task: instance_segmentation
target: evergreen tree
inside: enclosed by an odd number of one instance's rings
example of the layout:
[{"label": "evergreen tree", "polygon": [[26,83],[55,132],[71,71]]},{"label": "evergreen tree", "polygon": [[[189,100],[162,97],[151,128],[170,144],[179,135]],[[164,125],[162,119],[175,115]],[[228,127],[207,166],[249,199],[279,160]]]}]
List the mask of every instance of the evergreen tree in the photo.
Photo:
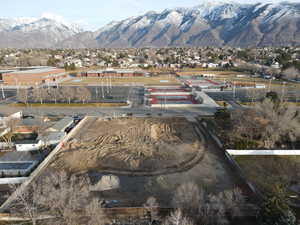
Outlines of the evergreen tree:
[{"label": "evergreen tree", "polygon": [[277,197],[274,197],[267,200],[262,207],[257,217],[259,225],[297,225],[295,216],[288,206],[284,206],[284,208],[282,203],[279,202],[281,201],[275,198]]},{"label": "evergreen tree", "polygon": [[280,186],[275,184],[272,196],[268,198],[262,206],[257,216],[258,222],[259,225],[297,225],[296,218],[294,214],[289,207],[287,201],[287,197],[285,192],[285,188],[281,187]]}]

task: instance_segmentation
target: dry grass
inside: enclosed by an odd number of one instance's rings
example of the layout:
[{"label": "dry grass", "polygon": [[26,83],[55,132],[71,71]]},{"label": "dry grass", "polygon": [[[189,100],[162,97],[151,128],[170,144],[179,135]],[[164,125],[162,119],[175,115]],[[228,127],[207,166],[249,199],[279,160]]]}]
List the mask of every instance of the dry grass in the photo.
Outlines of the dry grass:
[{"label": "dry grass", "polygon": [[203,74],[214,74],[218,76],[235,76],[239,74],[243,74],[241,72],[231,71],[219,71],[215,70],[199,69],[191,69],[184,72],[177,72],[177,74],[183,76],[187,76]]},{"label": "dry grass", "polygon": [[235,159],[241,167],[250,181],[254,182],[262,190],[267,192],[272,191],[275,184],[288,185],[290,184],[291,180],[298,180],[299,178],[300,160],[300,156],[236,156]]},{"label": "dry grass", "polygon": [[[177,79],[171,76],[167,76],[149,77],[142,77],[122,78],[113,78],[111,79],[112,85],[130,85],[134,84],[155,85],[179,85],[180,83]],[[101,81],[105,84],[107,83],[107,79],[99,78],[87,78],[80,77],[61,83],[64,85],[83,85],[94,84],[101,85]],[[76,82],[76,80],[81,80],[80,82]],[[167,82],[160,82],[162,81],[169,81]]]}]

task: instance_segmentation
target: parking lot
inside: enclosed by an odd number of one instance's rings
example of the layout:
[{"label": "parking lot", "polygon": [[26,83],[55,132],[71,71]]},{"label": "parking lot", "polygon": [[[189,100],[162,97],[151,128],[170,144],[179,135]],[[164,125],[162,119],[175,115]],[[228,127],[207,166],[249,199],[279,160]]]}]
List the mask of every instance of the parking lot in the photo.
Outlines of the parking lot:
[{"label": "parking lot", "polygon": [[[143,105],[144,93],[144,88],[139,86],[110,86],[112,87],[106,86],[87,86],[91,93],[91,98],[90,102],[125,102],[128,100],[132,102],[133,103],[133,107],[137,107],[141,105]],[[1,89],[0,90],[0,102],[3,104],[8,104],[17,101],[17,89],[3,89],[3,93]],[[68,86],[75,89],[77,87],[71,86]],[[68,87],[67,85],[63,87]]]},{"label": "parking lot", "polygon": [[[253,95],[249,94],[248,90],[246,89],[238,89],[234,92],[235,91],[219,91],[207,92],[205,93],[216,101],[238,101],[245,102],[258,101],[265,97],[266,93],[269,90],[263,89],[253,89],[251,90],[257,92]],[[297,94],[298,96],[298,102],[300,99],[300,90],[296,90],[290,89],[292,90],[284,90],[283,95],[284,93],[285,100],[289,101],[294,102],[297,100]],[[281,97],[282,91],[283,90],[279,88],[274,90],[275,91],[279,94],[279,97]]]}]

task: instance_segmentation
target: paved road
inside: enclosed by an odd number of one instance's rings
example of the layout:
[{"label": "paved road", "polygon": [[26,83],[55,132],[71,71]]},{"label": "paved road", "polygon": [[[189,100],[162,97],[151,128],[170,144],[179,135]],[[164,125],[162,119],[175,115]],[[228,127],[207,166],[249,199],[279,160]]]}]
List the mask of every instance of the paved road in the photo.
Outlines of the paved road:
[{"label": "paved road", "polygon": [[194,116],[201,115],[205,116],[214,114],[215,110],[214,108],[204,108],[206,107],[198,108],[172,108],[168,109],[140,107],[141,108],[108,108],[86,107],[69,107],[65,108],[59,107],[60,108],[50,107],[0,107],[0,114],[8,114],[20,111],[22,110],[25,115],[63,115],[70,116],[79,115],[102,116],[120,116],[127,113],[131,113],[135,116],[144,115],[146,114],[156,116],[163,114],[165,116]]},{"label": "paved road", "polygon": [[8,98],[15,97],[17,92],[17,89],[4,89],[2,90],[0,86],[0,101],[1,101]]},{"label": "paved road", "polygon": [[[143,105],[143,86],[116,86],[112,87],[104,86],[87,86],[91,90],[92,96],[93,101],[114,100],[121,100],[125,101],[129,98],[134,98],[138,99],[139,105]],[[247,89],[237,89],[234,95],[233,91],[211,92],[206,93],[216,101],[232,101],[236,100],[243,101],[252,101],[252,97],[249,96]],[[296,101],[296,100],[300,101],[300,89],[290,88],[284,88],[284,93],[289,101]],[[10,97],[16,96],[17,92],[17,88],[9,88],[7,89],[3,89],[4,94],[5,98],[11,98],[12,100],[16,100]],[[259,92],[261,97],[265,96],[267,89],[255,89],[258,96]],[[272,90],[274,90],[281,94],[282,92],[282,87],[278,87]],[[0,105],[3,99],[2,90],[0,87]]]},{"label": "paved road", "polygon": [[[135,106],[135,107],[139,107],[143,105],[144,93],[144,89],[143,87],[135,86],[115,86],[111,87],[107,86],[89,86],[87,87],[90,91],[92,96],[91,98],[91,102],[107,102],[105,101],[112,102],[121,102],[119,101],[125,102],[129,99],[130,101],[134,102]],[[17,89],[3,89],[3,93],[1,88],[0,86],[0,104],[7,104],[12,103],[16,101]],[[71,87],[74,88],[76,87]]]}]

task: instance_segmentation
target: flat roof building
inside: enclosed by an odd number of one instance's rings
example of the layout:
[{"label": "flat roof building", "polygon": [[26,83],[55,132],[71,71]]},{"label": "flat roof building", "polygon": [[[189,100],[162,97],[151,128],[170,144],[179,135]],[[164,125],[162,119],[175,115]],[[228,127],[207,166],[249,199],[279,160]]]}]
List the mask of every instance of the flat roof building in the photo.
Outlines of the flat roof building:
[{"label": "flat roof building", "polygon": [[37,68],[26,70],[14,71],[10,71],[2,73],[2,79],[4,83],[4,84],[11,85],[35,85],[43,83],[48,83],[55,82],[67,77],[67,74],[66,74],[64,69],[60,69],[52,67],[37,67]]},{"label": "flat roof building", "polygon": [[105,70],[94,70],[86,72],[81,74],[82,77],[120,77],[141,77],[146,75],[147,74],[143,71],[139,70],[121,69],[109,69]]}]

